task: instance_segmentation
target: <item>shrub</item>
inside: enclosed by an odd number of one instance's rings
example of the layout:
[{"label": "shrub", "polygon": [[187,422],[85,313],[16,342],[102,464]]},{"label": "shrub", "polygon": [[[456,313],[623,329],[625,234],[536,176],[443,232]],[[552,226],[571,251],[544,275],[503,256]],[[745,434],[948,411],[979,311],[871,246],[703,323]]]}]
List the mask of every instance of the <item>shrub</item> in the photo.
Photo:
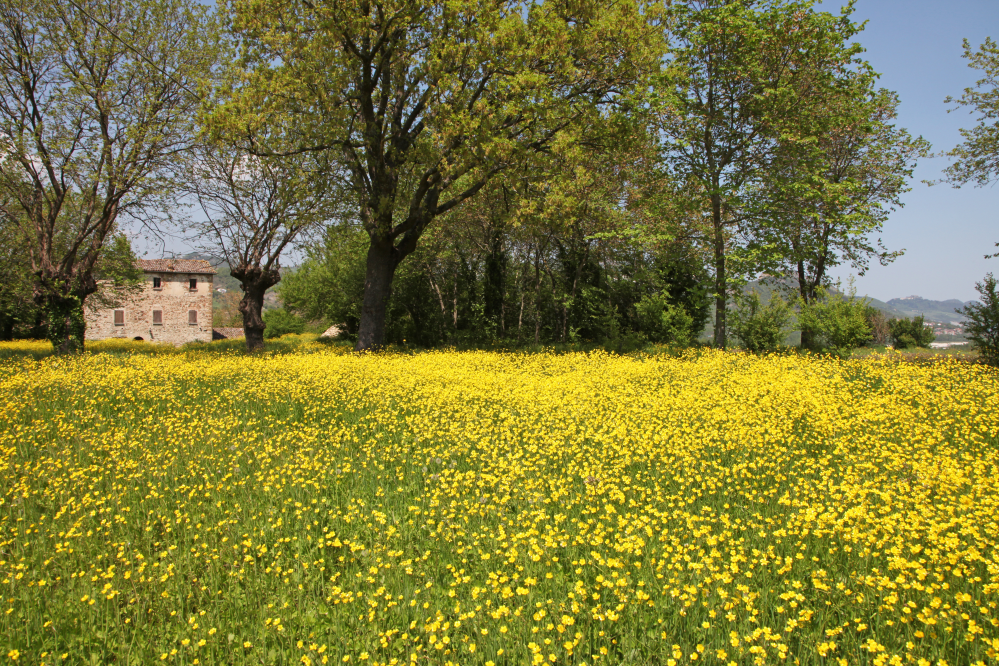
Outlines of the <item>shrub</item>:
[{"label": "shrub", "polygon": [[266,325],[264,336],[269,339],[279,337],[291,333],[296,334],[300,334],[304,332],[306,326],[306,322],[294,314],[284,309],[274,309],[263,312],[263,318]]},{"label": "shrub", "polygon": [[866,299],[858,299],[852,290],[847,297],[840,293],[829,294],[822,292],[819,299],[811,303],[800,305],[799,322],[803,328],[807,328],[813,331],[821,349],[843,357],[854,349],[864,345],[871,339],[871,329],[866,316],[869,303]]},{"label": "shrub", "polygon": [[999,366],[999,293],[997,293],[997,279],[989,272],[983,282],[976,283],[976,289],[981,296],[980,303],[972,303],[957,311],[968,319],[964,327],[966,336],[975,343],[982,361],[993,366]]},{"label": "shrub", "polygon": [[693,325],[693,319],[682,306],[669,303],[665,293],[659,293],[644,296],[635,306],[642,331],[650,341],[655,342],[687,346],[692,342],[694,336]]},{"label": "shrub", "polygon": [[893,319],[889,321],[889,335],[892,345],[897,349],[904,349],[912,347],[927,347],[936,338],[931,329],[923,323],[925,318],[921,315],[911,318]]},{"label": "shrub", "polygon": [[754,353],[760,353],[778,350],[783,345],[790,327],[792,312],[791,304],[774,294],[766,306],[762,306],[759,296],[755,291],[747,294],[737,297],[737,305],[729,314],[730,330],[739,340],[744,348]]},{"label": "shrub", "polygon": [[890,320],[884,312],[868,305],[865,316],[871,333],[871,340],[874,344],[883,345],[887,345],[890,340]]}]

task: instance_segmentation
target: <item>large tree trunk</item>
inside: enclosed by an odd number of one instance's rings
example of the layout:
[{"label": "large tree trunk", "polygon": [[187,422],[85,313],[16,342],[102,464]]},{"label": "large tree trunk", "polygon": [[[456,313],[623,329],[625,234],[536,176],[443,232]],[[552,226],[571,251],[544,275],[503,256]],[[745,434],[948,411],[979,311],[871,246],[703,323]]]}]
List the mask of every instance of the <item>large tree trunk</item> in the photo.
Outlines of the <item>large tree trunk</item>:
[{"label": "large tree trunk", "polygon": [[500,230],[494,228],[491,233],[488,252],[486,256],[483,294],[484,312],[485,318],[495,327],[493,335],[505,333],[504,318],[505,285],[506,273],[506,260],[503,247],[503,238]]},{"label": "large tree trunk", "polygon": [[243,296],[239,304],[238,309],[242,316],[245,340],[248,351],[253,352],[262,350],[264,346],[264,333],[266,325],[262,318],[263,303],[266,290],[280,282],[280,275],[278,269],[267,269],[257,266],[249,267],[238,267],[231,270],[231,275],[240,281]]},{"label": "large tree trunk", "polygon": [[[813,300],[811,295],[803,260],[797,261],[797,268],[799,288],[799,293],[802,303],[802,307],[807,307]],[[802,325],[801,332],[800,348],[805,349],[813,349],[815,344],[815,338],[814,331],[810,328]]]},{"label": "large tree trunk", "polygon": [[725,349],[727,342],[726,328],[727,314],[727,286],[726,263],[724,230],[722,222],[720,195],[711,195],[714,238],[715,292],[716,308],[714,330],[714,348]]},{"label": "large tree trunk", "polygon": [[541,307],[540,298],[540,288],[542,279],[540,263],[540,248],[538,248],[535,255],[535,277],[534,300],[535,312],[534,321],[535,325],[534,336],[534,344],[539,346],[540,342]]},{"label": "large tree trunk", "polygon": [[373,238],[370,243],[367,255],[365,284],[360,327],[355,351],[378,350],[384,346],[386,313],[395,271],[398,264],[396,257],[397,253],[391,241],[377,241]]},{"label": "large tree trunk", "polygon": [[253,352],[262,350],[264,346],[264,333],[266,326],[262,318],[262,309],[265,290],[261,290],[252,285],[244,285],[244,293],[238,307],[242,317],[245,340],[248,351]]}]

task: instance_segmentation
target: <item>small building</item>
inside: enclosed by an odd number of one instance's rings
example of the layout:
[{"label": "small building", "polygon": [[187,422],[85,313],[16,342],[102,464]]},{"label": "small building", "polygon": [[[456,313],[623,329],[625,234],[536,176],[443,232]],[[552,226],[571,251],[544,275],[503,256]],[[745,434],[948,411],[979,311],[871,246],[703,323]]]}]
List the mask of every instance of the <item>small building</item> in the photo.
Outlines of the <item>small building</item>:
[{"label": "small building", "polygon": [[98,340],[111,338],[141,340],[179,344],[195,341],[211,342],[213,309],[212,300],[214,270],[206,260],[160,259],[156,260],[138,260],[137,265],[143,270],[145,283],[142,292],[132,297],[119,308],[93,311],[86,310],[86,340]]}]

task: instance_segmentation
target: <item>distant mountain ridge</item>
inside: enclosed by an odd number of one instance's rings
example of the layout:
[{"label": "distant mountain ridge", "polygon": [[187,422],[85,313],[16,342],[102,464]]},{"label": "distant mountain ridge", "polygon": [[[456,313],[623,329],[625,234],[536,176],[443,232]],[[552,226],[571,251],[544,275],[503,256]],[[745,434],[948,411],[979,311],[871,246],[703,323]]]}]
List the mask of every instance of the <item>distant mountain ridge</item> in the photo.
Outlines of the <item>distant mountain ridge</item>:
[{"label": "distant mountain ridge", "polygon": [[964,307],[968,304],[957,299],[950,299],[942,301],[927,299],[917,296],[909,296],[907,297],[890,299],[887,304],[903,316],[910,317],[923,315],[925,320],[942,322],[959,323],[964,321],[965,317],[954,310]]},{"label": "distant mountain ridge", "polygon": [[[886,302],[867,296],[858,296],[868,300],[871,306],[883,312],[888,316],[893,318],[914,317],[922,315],[927,322],[954,323],[962,323],[966,318],[954,311],[961,308],[975,301],[963,302],[957,299],[952,299],[941,301],[926,299],[919,296],[911,296],[891,299]],[[772,283],[755,281],[749,283],[744,287],[744,291],[755,291],[760,294],[761,300],[765,305],[769,301],[774,288]],[[834,287],[829,290],[835,294],[838,289]]]}]

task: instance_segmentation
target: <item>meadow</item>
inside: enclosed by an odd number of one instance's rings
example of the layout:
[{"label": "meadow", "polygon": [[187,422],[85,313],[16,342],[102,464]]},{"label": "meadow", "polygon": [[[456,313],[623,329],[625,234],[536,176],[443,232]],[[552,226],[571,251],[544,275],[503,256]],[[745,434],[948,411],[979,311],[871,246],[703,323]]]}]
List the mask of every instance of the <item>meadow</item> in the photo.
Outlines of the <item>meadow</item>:
[{"label": "meadow", "polygon": [[996,662],[999,642],[999,373],[957,360],[904,364],[891,354],[848,360],[792,355],[756,356],[708,351],[654,355],[455,352],[356,354],[317,343],[249,357],[223,345],[172,351],[130,344],[60,359],[24,343],[0,344],[0,661],[37,664],[483,664],[909,664],[947,666]]}]

